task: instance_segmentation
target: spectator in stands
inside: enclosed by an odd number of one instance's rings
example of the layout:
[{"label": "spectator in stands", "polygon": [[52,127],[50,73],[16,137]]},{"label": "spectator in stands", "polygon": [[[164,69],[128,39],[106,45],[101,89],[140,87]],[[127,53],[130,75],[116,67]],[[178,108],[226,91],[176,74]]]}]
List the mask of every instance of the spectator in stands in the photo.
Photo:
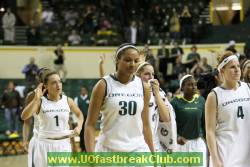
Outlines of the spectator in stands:
[{"label": "spectator in stands", "polygon": [[22,68],[22,72],[25,76],[26,86],[25,91],[25,95],[29,92],[33,90],[36,86],[38,81],[37,77],[37,73],[39,70],[38,66],[35,63],[35,59],[36,58],[32,57],[31,56],[29,64],[25,65],[23,69]]},{"label": "spectator in stands", "polygon": [[[82,129],[84,129],[84,125],[87,119],[87,115],[90,99],[88,95],[88,90],[86,86],[82,86],[81,88],[81,92],[79,96],[77,96],[74,100],[75,102],[82,112],[84,117],[84,121],[82,125]],[[82,152],[85,151],[86,151],[84,139],[84,130],[82,130],[80,134],[80,145]]]},{"label": "spectator in stands", "polygon": [[36,21],[32,20],[31,19],[30,24],[26,32],[27,40],[27,44],[30,45],[39,45],[41,41],[40,30],[40,29],[36,24],[35,26],[35,22]]},{"label": "spectator in stands", "polygon": [[18,137],[18,126],[20,115],[21,99],[19,94],[15,89],[14,83],[13,81],[9,81],[7,87],[7,89],[5,89],[1,100],[1,107],[3,107],[5,111],[5,121],[7,125],[6,135],[7,135],[10,137]]},{"label": "spectator in stands", "polygon": [[133,21],[130,23],[130,27],[128,27],[125,34],[126,42],[134,44],[138,43],[137,42],[137,37],[138,33],[137,26],[135,21]]},{"label": "spectator in stands", "polygon": [[146,59],[147,62],[151,64],[155,69],[156,66],[156,60],[153,54],[152,49],[149,48],[148,51]]},{"label": "spectator in stands", "polygon": [[65,82],[66,81],[67,71],[66,67],[64,61],[65,63],[65,58],[63,49],[62,48],[61,44],[60,43],[54,51],[55,55],[56,55],[56,59],[54,60],[55,70],[58,74],[61,74],[59,75],[63,77],[61,77],[63,82]]},{"label": "spectator in stands", "polygon": [[229,41],[228,46],[226,49],[226,51],[230,51],[234,53],[235,55],[237,53],[237,49],[236,51],[235,46],[236,42],[234,40],[230,40],[232,41]]},{"label": "spectator in stands", "polygon": [[201,60],[201,66],[204,70],[204,72],[211,72],[213,70],[212,66],[208,64],[207,59],[206,57],[202,57]]},{"label": "spectator in stands", "polygon": [[175,57],[182,56],[184,54],[183,49],[179,46],[178,42],[174,42],[174,46],[171,50],[171,57]]},{"label": "spectator in stands", "polygon": [[179,56],[176,58],[175,65],[173,67],[173,76],[174,74],[173,78],[178,79],[178,77],[180,74],[183,75],[187,73],[186,66],[182,63],[181,58],[181,56]]},{"label": "spectator in stands", "polygon": [[54,14],[51,8],[45,8],[45,9],[42,13],[42,19],[44,24],[47,25],[51,25],[53,23],[54,15]]},{"label": "spectator in stands", "polygon": [[167,59],[169,56],[169,50],[165,47],[165,43],[163,42],[162,41],[161,48],[159,48],[157,52],[157,56],[159,60],[159,73],[160,71],[163,75],[164,76],[166,75],[167,67]]},{"label": "spectator in stands", "polygon": [[138,42],[136,42],[140,45],[142,45],[146,43],[148,38],[148,29],[144,22],[140,21],[139,20],[138,29]]},{"label": "spectator in stands", "polygon": [[66,26],[69,27],[73,27],[77,25],[77,21],[79,17],[78,12],[73,9],[69,9],[71,10],[66,11],[64,17],[64,21],[66,22]]},{"label": "spectator in stands", "polygon": [[151,20],[153,24],[154,28],[156,31],[156,32],[160,32],[162,24],[163,24],[163,20],[164,16],[162,12],[162,10],[159,4],[155,5],[151,14]]},{"label": "spectator in stands", "polygon": [[68,37],[68,41],[70,45],[74,46],[75,45],[79,45],[81,41],[81,37],[80,36],[77,32],[76,30],[72,30],[70,35]]},{"label": "spectator in stands", "polygon": [[200,55],[201,54],[197,53],[197,49],[196,45],[193,45],[191,48],[191,53],[189,53],[187,57],[187,61],[186,64],[187,68],[191,69],[194,65],[200,62]]},{"label": "spectator in stands", "polygon": [[180,19],[181,23],[181,31],[183,40],[183,44],[187,43],[186,42],[186,41],[191,42],[192,32],[192,16],[189,10],[188,6],[185,5],[182,12]]},{"label": "spectator in stands", "polygon": [[171,18],[170,19],[170,37],[172,41],[175,41],[180,39],[180,31],[181,27],[179,17],[174,7],[173,12],[173,14]]},{"label": "spectator in stands", "polygon": [[15,41],[15,28],[16,18],[14,14],[12,13],[10,8],[8,8],[6,13],[3,15],[2,20],[2,25],[4,32],[4,41],[7,43],[14,43]]}]

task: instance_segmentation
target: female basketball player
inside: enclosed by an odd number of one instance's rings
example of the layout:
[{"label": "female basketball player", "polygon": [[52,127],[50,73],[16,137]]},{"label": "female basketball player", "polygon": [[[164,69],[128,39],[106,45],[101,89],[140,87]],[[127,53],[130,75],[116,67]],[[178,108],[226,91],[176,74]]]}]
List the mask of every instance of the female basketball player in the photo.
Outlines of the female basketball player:
[{"label": "female basketball player", "polygon": [[[145,63],[140,64],[136,72],[137,76],[139,76],[143,81],[147,83],[150,82],[151,88],[151,96],[149,106],[149,116],[153,138],[154,146],[155,150],[159,152],[162,151],[174,150],[176,146],[176,124],[174,115],[172,107],[167,98],[165,92],[161,89],[159,87],[159,83],[157,79],[154,79],[154,70],[152,65],[147,62],[143,62]],[[164,134],[162,134],[162,129],[158,127],[163,123],[166,124],[166,127],[168,131],[168,135]],[[160,138],[164,138],[161,141],[161,145],[160,142]],[[160,135],[159,137],[157,136]]]},{"label": "female basketball player", "polygon": [[[36,113],[38,118],[39,124],[39,129],[37,142],[35,151],[34,156],[34,165],[37,167],[42,167],[47,166],[47,152],[71,152],[71,147],[70,142],[68,137],[78,133],[79,136],[83,121],[83,117],[81,111],[73,101],[72,99],[62,94],[62,82],[57,72],[51,72],[45,75],[44,84],[40,84],[36,89],[34,98],[23,111],[22,116],[23,119],[27,119]],[[78,118],[78,124],[73,133],[69,129],[69,123],[68,125],[70,111],[74,112]],[[46,90],[48,93],[44,94]],[[44,90],[42,89],[44,85]]]},{"label": "female basketball player", "polygon": [[245,83],[250,83],[250,60],[247,59],[247,60],[243,62],[241,67],[242,73],[242,81],[247,82]]},{"label": "female basketball player", "polygon": [[239,62],[237,56],[232,53],[233,52],[228,51],[220,57],[219,62],[218,69],[222,77],[223,81],[221,85],[213,89],[208,96],[206,103],[205,109],[206,117],[206,136],[209,150],[212,160],[212,167],[245,167],[250,166],[250,137],[248,133],[250,125],[250,117],[249,113],[250,109],[250,91],[249,84],[240,81],[241,72]]},{"label": "female basketball player", "polygon": [[[34,164],[33,157],[35,147],[38,135],[39,125],[36,114],[33,114],[33,125],[34,123],[33,130],[33,135],[29,143],[28,141],[29,137],[30,129],[32,118],[31,118],[24,120],[23,127],[23,138],[24,148],[27,152],[28,150],[28,167],[32,167],[32,164]],[[51,70],[47,68],[44,68],[40,69],[38,74],[39,82],[40,83],[42,83],[46,74],[50,72]],[[35,95],[35,91],[29,92],[25,100],[25,106],[27,106],[33,99]]]},{"label": "female basketball player", "polygon": [[[85,127],[85,140],[86,148],[88,152],[131,152],[135,151],[140,152],[148,152],[149,150],[154,151],[152,139],[152,134],[149,122],[148,113],[148,108],[150,96],[149,85],[143,84],[140,78],[134,75],[140,59],[138,48],[130,44],[123,44],[117,49],[115,57],[116,63],[116,72],[101,79],[95,86],[93,90],[90,102],[87,120]],[[96,145],[95,144],[95,127],[100,111],[102,115],[101,132]]]},{"label": "female basketball player", "polygon": [[180,81],[180,88],[184,95],[179,95],[174,98],[171,102],[172,105],[176,114],[177,132],[178,135],[177,140],[178,143],[177,150],[181,152],[203,152],[203,167],[206,167],[206,145],[203,139],[204,135],[204,128],[205,124],[204,113],[205,101],[203,97],[197,94],[197,88],[195,78],[191,75],[184,75]]}]

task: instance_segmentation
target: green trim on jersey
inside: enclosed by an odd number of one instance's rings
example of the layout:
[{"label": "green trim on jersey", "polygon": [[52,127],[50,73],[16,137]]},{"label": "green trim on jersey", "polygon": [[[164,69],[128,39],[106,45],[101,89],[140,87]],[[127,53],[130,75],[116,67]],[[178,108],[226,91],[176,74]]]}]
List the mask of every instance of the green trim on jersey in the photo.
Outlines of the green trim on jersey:
[{"label": "green trim on jersey", "polygon": [[176,116],[177,130],[177,134],[187,139],[194,139],[200,137],[204,137],[205,129],[205,119],[204,115],[205,105],[205,99],[201,96],[197,94],[195,95],[194,95],[193,99],[189,101],[182,96],[176,96],[171,102],[172,105],[175,111]]}]

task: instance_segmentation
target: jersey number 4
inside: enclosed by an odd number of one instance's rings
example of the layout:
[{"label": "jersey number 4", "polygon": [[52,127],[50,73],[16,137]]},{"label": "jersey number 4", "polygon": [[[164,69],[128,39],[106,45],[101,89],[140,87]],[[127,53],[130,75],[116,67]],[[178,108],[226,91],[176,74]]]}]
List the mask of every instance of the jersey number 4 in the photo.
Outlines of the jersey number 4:
[{"label": "jersey number 4", "polygon": [[136,113],[137,107],[137,103],[134,101],[130,101],[128,102],[124,101],[120,101],[119,103],[119,107],[120,105],[121,107],[119,111],[119,114],[122,115],[127,115],[127,114],[131,115],[135,115]]},{"label": "jersey number 4", "polygon": [[239,105],[237,113],[237,117],[243,119],[244,117],[243,109],[241,105],[240,107]]}]

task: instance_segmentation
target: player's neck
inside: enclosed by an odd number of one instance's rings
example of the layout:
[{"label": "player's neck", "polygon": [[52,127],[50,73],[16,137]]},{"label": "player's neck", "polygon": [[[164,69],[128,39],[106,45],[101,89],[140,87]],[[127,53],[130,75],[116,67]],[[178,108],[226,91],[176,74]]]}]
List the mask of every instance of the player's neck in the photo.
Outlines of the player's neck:
[{"label": "player's neck", "polygon": [[224,82],[224,84],[223,82],[221,86],[226,89],[232,90],[232,89],[236,90],[239,86],[238,82]]},{"label": "player's neck", "polygon": [[57,101],[60,100],[61,96],[60,98],[60,95],[58,95],[48,94],[47,96],[49,100],[53,101]]},{"label": "player's neck", "polygon": [[183,98],[189,101],[191,101],[194,97],[194,95],[192,94],[183,94]]},{"label": "player's neck", "polygon": [[114,74],[118,81],[124,84],[126,84],[132,80],[133,76],[134,75],[125,75],[118,72],[117,72]]}]

